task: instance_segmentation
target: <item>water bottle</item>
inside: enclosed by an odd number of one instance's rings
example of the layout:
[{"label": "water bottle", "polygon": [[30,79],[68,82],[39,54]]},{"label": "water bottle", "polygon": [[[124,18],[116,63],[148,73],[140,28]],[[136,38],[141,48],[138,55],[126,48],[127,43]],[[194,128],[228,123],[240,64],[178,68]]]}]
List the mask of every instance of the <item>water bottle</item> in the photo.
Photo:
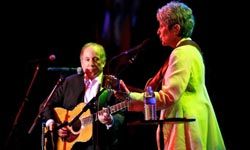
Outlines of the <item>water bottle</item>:
[{"label": "water bottle", "polygon": [[144,119],[147,120],[157,120],[156,109],[156,101],[154,93],[154,91],[153,91],[151,86],[147,86],[145,90],[144,99]]}]

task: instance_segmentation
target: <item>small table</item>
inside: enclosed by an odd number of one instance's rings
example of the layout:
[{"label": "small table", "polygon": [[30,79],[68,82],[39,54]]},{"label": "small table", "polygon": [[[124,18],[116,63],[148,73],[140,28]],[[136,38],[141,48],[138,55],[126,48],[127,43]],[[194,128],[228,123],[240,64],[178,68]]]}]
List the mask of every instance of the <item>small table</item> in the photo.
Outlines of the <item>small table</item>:
[{"label": "small table", "polygon": [[154,124],[160,125],[160,144],[161,150],[163,150],[164,146],[164,142],[163,129],[163,124],[168,122],[169,123],[179,123],[192,122],[196,120],[193,118],[187,119],[189,118],[167,118],[163,120],[145,120],[137,122],[137,121],[133,123],[130,124],[133,125],[134,124],[139,125],[156,125]]}]

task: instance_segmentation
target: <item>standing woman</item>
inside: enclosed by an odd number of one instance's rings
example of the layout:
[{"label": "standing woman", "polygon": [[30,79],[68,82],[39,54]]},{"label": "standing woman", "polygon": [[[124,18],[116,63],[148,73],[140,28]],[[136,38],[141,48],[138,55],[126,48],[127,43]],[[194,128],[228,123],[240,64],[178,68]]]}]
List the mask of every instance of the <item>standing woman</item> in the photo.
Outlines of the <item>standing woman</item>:
[{"label": "standing woman", "polygon": [[[199,46],[190,38],[192,34],[195,23],[192,11],[186,4],[179,2],[173,1],[168,3],[164,6],[158,9],[156,17],[159,23],[159,25],[157,33],[163,46],[169,46],[173,48],[172,52],[166,62],[154,77],[148,82],[146,86],[151,86],[154,88],[157,101],[157,108],[161,110],[160,117],[161,120],[178,117],[183,118],[195,118],[195,122],[183,123],[163,123],[164,150],[176,150],[174,149],[183,150],[187,149],[198,150],[224,150],[225,147],[223,139],[217,120],[216,116],[207,91],[205,83],[205,67]],[[121,84],[133,100],[142,101],[144,93],[133,92],[128,90],[125,84]],[[160,130],[158,126],[157,133],[157,142],[158,150],[160,150]]]}]

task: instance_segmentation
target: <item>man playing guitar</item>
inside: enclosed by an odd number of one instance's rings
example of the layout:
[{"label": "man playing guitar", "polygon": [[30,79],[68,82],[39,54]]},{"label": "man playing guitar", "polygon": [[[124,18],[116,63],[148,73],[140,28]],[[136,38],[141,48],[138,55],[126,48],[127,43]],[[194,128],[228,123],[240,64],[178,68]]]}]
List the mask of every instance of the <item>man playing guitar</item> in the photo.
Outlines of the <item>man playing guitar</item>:
[{"label": "man playing guitar", "polygon": [[[103,69],[106,63],[106,55],[103,46],[96,43],[87,43],[82,47],[80,54],[80,61],[83,72],[82,74],[76,74],[66,77],[63,83],[56,90],[48,104],[43,114],[44,118],[46,121],[46,125],[52,133],[56,133],[53,139],[55,143],[52,142],[53,148],[63,150],[72,149],[93,150],[106,149],[119,150],[123,148],[121,139],[124,131],[124,111],[117,111],[126,107],[126,103],[125,103],[117,109],[117,107],[112,107],[112,109],[106,109],[110,106],[117,104],[117,100],[114,96],[113,90],[110,90],[103,87]],[[75,120],[72,120],[76,117],[80,117]],[[104,109],[109,111],[100,111]],[[84,112],[81,111],[85,108]]]}]

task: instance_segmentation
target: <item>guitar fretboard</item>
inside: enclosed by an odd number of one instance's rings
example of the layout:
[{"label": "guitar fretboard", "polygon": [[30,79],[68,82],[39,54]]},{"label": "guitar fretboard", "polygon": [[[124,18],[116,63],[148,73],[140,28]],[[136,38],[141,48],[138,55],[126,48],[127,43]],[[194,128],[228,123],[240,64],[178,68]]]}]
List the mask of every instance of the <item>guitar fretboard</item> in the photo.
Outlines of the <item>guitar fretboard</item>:
[{"label": "guitar fretboard", "polygon": [[109,107],[106,109],[101,110],[87,117],[83,118],[80,119],[82,127],[83,126],[85,126],[93,122],[93,120],[96,121],[98,120],[98,115],[96,114],[101,113],[102,113],[106,112],[112,114],[120,110],[127,108],[129,105],[129,101],[127,100],[122,102]]},{"label": "guitar fretboard", "polygon": [[124,102],[119,103],[110,107],[109,108],[109,112],[112,114],[118,111],[128,107],[129,104],[128,101],[124,101]]}]

